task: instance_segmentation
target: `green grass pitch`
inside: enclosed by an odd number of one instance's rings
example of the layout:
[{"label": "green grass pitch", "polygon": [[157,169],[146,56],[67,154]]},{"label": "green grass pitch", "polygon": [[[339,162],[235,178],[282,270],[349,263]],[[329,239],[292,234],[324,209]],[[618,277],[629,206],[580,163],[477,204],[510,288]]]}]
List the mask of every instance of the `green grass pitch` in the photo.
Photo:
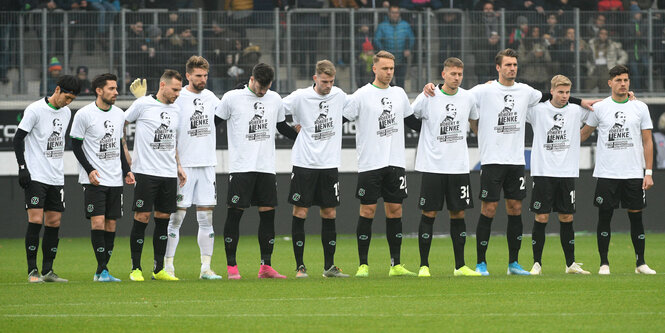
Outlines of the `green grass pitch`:
[{"label": "green grass pitch", "polygon": [[[370,251],[370,278],[326,279],[321,277],[323,259],[319,235],[308,235],[305,256],[310,275],[310,279],[296,280],[291,241],[279,236],[276,242],[273,267],[290,278],[286,280],[257,280],[259,248],[255,236],[242,238],[239,245],[238,260],[242,281],[198,281],[199,257],[195,237],[182,237],[175,263],[180,282],[148,281],[141,283],[127,281],[130,265],[128,238],[118,238],[110,266],[111,271],[123,283],[93,283],[92,278],[96,265],[89,238],[61,239],[55,271],[71,281],[66,284],[30,284],[26,282],[25,254],[22,239],[0,239],[0,332],[121,331],[217,331],[221,332],[270,331],[340,332],[353,331],[546,331],[665,331],[665,234],[647,234],[647,263],[660,274],[653,276],[634,275],[634,258],[629,234],[613,234],[610,252],[612,276],[599,276],[595,235],[577,235],[576,257],[593,276],[565,276],[562,250],[557,235],[548,235],[543,258],[544,276],[506,276],[507,246],[505,237],[492,236],[488,253],[489,277],[469,278],[452,276],[453,265],[452,246],[449,238],[435,238],[430,257],[433,278],[388,278],[389,260],[387,244],[384,235],[374,235]],[[353,276],[357,266],[357,252],[354,237],[347,235],[338,238],[336,264]],[[404,238],[402,261],[410,270],[417,270],[419,262],[417,238]],[[223,244],[217,241],[212,268],[226,276]],[[520,263],[528,270],[532,264],[530,238],[524,237]],[[152,259],[151,239],[146,239],[143,257],[144,274],[147,278]],[[467,264],[475,268],[475,237],[467,240]]]}]

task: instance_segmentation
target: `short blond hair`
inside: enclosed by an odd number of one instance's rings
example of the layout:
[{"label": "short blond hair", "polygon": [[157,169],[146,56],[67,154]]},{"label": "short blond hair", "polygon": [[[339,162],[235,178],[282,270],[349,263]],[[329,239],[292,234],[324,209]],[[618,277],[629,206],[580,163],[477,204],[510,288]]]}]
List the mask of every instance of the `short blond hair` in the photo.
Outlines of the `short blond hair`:
[{"label": "short blond hair", "polygon": [[373,59],[373,63],[376,64],[381,58],[390,59],[394,61],[395,60],[395,56],[391,53],[387,51],[383,50],[381,50],[374,55]]},{"label": "short blond hair", "polygon": [[316,64],[315,73],[317,75],[325,74],[331,76],[335,76],[336,74],[336,69],[333,63],[329,60],[325,59],[325,60],[318,61]]},{"label": "short blond hair", "polygon": [[209,63],[204,57],[195,55],[189,58],[186,64],[186,72],[190,74],[192,73],[195,68],[199,68],[205,70],[205,71],[209,71]]},{"label": "short blond hair", "polygon": [[551,90],[555,89],[560,86],[572,86],[572,83],[570,79],[563,75],[555,75],[551,80]]},{"label": "short blond hair", "polygon": [[443,64],[443,67],[455,67],[464,68],[464,64],[461,60],[461,59],[454,57],[450,57],[445,60]]}]

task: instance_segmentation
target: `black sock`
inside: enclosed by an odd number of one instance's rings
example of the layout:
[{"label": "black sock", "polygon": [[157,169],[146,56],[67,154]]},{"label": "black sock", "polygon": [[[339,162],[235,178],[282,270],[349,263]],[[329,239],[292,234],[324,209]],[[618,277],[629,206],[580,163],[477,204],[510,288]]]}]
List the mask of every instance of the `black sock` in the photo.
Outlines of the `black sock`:
[{"label": "black sock", "polygon": [[333,219],[322,218],[321,239],[323,247],[324,257],[324,269],[326,270],[334,265],[334,256],[336,248],[336,221],[333,217]]},{"label": "black sock", "polygon": [[597,229],[597,241],[600,258],[600,265],[609,265],[608,255],[609,249],[609,245],[611,237],[611,229],[610,224],[613,214],[613,209],[605,210],[599,209],[599,217]]},{"label": "black sock", "polygon": [[302,265],[304,265],[303,257],[305,241],[305,232],[304,227],[305,219],[299,218],[293,215],[292,222],[292,240],[293,248],[296,264],[296,268],[298,268]]},{"label": "black sock", "polygon": [[58,235],[59,227],[54,227],[44,226],[44,230],[45,228],[42,244],[43,264],[42,271],[42,275],[46,274],[52,270],[53,262],[56,256],[59,240]]},{"label": "black sock", "polygon": [[104,237],[104,230],[96,230],[92,229],[91,232],[91,240],[92,246],[97,262],[98,266],[95,274],[99,274],[105,269],[106,255],[106,251]]},{"label": "black sock", "polygon": [[141,257],[142,253],[145,234],[145,230],[147,226],[147,223],[143,223],[137,220],[134,220],[130,235],[130,246],[132,265],[132,270],[141,269]]},{"label": "black sock", "polygon": [[357,238],[359,261],[360,265],[368,264],[368,255],[369,247],[372,235],[372,218],[367,218],[359,216],[356,232]]},{"label": "black sock", "polygon": [[545,240],[545,229],[547,224],[538,222],[534,220],[532,232],[532,246],[534,263],[538,263],[542,265],[542,254],[544,246]]},{"label": "black sock", "polygon": [[114,244],[115,234],[117,233],[113,232],[106,231],[105,230],[104,235],[106,254],[105,268],[108,269],[108,264],[114,248]]},{"label": "black sock", "polygon": [[636,266],[640,266],[645,264],[644,254],[645,250],[645,235],[643,223],[642,218],[642,212],[640,211],[638,212],[628,212],[628,216],[630,221],[631,229],[631,237],[635,252],[636,256]]},{"label": "black sock", "polygon": [[153,234],[153,243],[154,263],[154,267],[153,269],[154,273],[157,273],[163,269],[164,265],[164,258],[166,250],[168,238],[168,229],[169,219],[154,218],[155,226]]},{"label": "black sock", "polygon": [[28,223],[25,239],[25,246],[27,259],[28,269],[28,273],[37,268],[36,259],[37,261],[37,252],[39,247],[39,243],[40,233],[42,225],[34,223]]},{"label": "black sock", "polygon": [[243,214],[244,210],[240,209],[234,208],[229,207],[227,211],[227,218],[224,227],[224,240],[227,263],[228,266],[237,266],[236,258],[236,254],[239,238],[239,226],[240,220]]},{"label": "black sock", "polygon": [[566,262],[566,266],[569,267],[575,260],[574,253],[575,245],[573,225],[572,221],[568,222],[560,222],[560,236],[561,244],[564,254]]},{"label": "black sock", "polygon": [[486,262],[486,253],[490,237],[491,229],[491,225],[493,218],[488,217],[481,214],[480,215],[476,231],[477,258],[477,263]]},{"label": "black sock", "polygon": [[464,253],[466,238],[466,226],[464,218],[458,219],[450,219],[450,233],[452,241],[454,253],[455,261],[455,270],[465,266],[465,262]]},{"label": "black sock", "polygon": [[519,251],[521,247],[523,225],[521,219],[521,215],[508,215],[507,236],[508,245],[509,251],[509,263],[518,261]]},{"label": "black sock", "polygon": [[386,218],[386,229],[387,237],[391,259],[391,266],[398,265],[400,264],[400,253],[402,241],[402,226],[401,217],[399,218]]},{"label": "black sock", "polygon": [[258,233],[258,238],[260,247],[261,259],[261,265],[271,265],[271,257],[273,252],[274,244],[275,231],[274,227],[275,213],[275,209],[263,212],[259,212],[260,219]]},{"label": "black sock", "polygon": [[435,218],[428,217],[424,215],[421,215],[421,219],[419,225],[419,230],[418,239],[420,258],[420,266],[429,266],[428,259],[432,241],[433,231],[433,226]]}]

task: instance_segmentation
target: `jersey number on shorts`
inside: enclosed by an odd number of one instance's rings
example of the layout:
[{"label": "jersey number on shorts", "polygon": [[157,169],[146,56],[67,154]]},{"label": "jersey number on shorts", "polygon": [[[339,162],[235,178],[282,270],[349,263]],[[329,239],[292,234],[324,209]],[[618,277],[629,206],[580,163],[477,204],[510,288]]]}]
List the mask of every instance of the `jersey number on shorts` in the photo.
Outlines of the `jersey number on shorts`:
[{"label": "jersey number on shorts", "polygon": [[460,198],[461,199],[466,199],[470,197],[469,185],[465,185],[467,186],[460,186],[461,193]]},{"label": "jersey number on shorts", "polygon": [[573,205],[575,202],[575,192],[574,190],[570,192],[571,202]]},{"label": "jersey number on shorts", "polygon": [[335,195],[338,202],[340,201],[339,194],[339,182],[338,182],[333,185],[335,191]]},{"label": "jersey number on shorts", "polygon": [[521,177],[519,178],[520,182],[520,190],[525,190],[525,181],[524,177]]},{"label": "jersey number on shorts", "polygon": [[406,177],[404,176],[400,176],[399,179],[401,183],[400,184],[400,190],[404,189],[403,190],[407,193],[407,188]]}]

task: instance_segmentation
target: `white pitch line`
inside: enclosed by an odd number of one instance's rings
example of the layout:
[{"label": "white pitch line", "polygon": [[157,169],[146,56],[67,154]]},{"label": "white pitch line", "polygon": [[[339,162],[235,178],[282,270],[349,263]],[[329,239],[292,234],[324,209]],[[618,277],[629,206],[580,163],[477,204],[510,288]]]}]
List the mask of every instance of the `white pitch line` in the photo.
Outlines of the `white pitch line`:
[{"label": "white pitch line", "polygon": [[[160,304],[200,304],[238,302],[247,302],[268,301],[272,302],[311,301],[359,300],[374,299],[400,299],[416,298],[420,299],[425,298],[448,298],[452,296],[499,296],[507,294],[513,295],[539,295],[552,294],[544,291],[540,292],[511,292],[501,293],[495,292],[491,293],[487,292],[469,293],[446,293],[435,295],[430,294],[426,295],[386,295],[364,296],[341,296],[319,297],[297,297],[267,298],[240,298],[224,299],[198,300],[181,300],[165,301],[159,300],[107,302],[102,303],[105,305],[137,305]],[[78,306],[99,305],[98,301],[93,302],[61,303],[57,303],[39,304],[43,306]],[[607,290],[606,293],[659,293],[662,291],[657,289],[650,290],[640,289],[638,290]],[[34,304],[21,303],[23,304],[0,304],[0,308],[30,307]],[[556,295],[567,295],[571,294],[578,295],[584,292],[575,290],[576,291],[557,291]],[[588,292],[595,294],[595,291]]]},{"label": "white pitch line", "polygon": [[606,312],[552,313],[533,312],[527,313],[484,313],[379,313],[375,314],[361,313],[310,313],[306,314],[300,313],[286,313],[268,314],[260,313],[214,314],[174,314],[176,313],[150,315],[151,314],[98,314],[100,313],[89,314],[4,314],[3,317],[10,318],[56,318],[79,317],[83,318],[94,317],[96,318],[101,317],[113,318],[118,317],[142,317],[151,318],[158,317],[171,318],[175,317],[184,318],[194,318],[245,317],[268,318],[287,317],[387,317],[391,318],[400,317],[457,317],[461,316],[470,317],[540,317],[544,316],[559,317],[602,316],[664,316],[665,312]]}]

